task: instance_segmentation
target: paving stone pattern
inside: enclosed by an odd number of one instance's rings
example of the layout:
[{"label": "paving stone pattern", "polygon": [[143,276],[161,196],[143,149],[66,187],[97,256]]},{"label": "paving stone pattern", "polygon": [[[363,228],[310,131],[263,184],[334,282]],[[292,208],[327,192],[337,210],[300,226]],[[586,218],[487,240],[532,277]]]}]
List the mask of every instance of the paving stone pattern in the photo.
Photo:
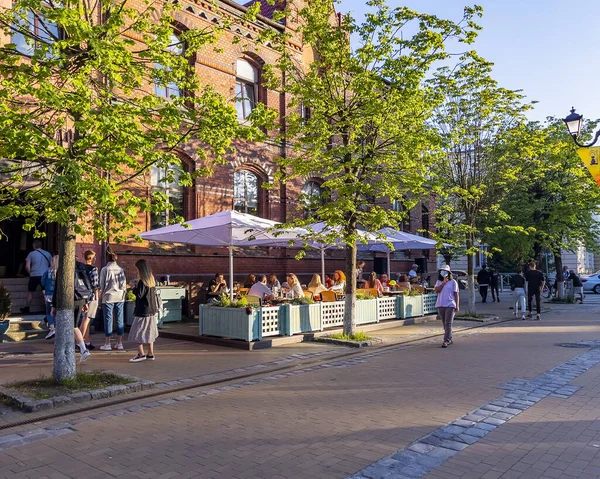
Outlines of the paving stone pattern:
[{"label": "paving stone pattern", "polygon": [[600,362],[600,341],[581,342],[593,349],[570,360],[531,379],[514,379],[498,387],[508,391],[493,401],[487,403],[452,422],[419,439],[406,448],[401,450],[370,465],[359,472],[349,477],[349,479],[404,479],[421,477],[439,466],[448,459],[476,442],[487,434],[546,397],[568,398],[581,388],[567,384]]}]

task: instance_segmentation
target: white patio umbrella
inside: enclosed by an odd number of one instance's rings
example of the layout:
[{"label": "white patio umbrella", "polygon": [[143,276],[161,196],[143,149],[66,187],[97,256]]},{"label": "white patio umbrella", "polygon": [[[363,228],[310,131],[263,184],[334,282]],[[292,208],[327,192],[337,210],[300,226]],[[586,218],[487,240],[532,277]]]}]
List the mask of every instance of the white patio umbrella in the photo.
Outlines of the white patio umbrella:
[{"label": "white patio umbrella", "polygon": [[[322,279],[324,282],[325,276],[325,250],[331,248],[339,248],[343,246],[343,243],[341,237],[341,226],[330,226],[323,222],[318,222],[306,227],[317,234],[339,233],[340,237],[334,244],[317,241],[308,241],[309,246],[320,250],[321,254],[321,265]],[[375,234],[362,230],[358,230],[358,235],[366,241],[366,244],[358,243],[361,247],[374,246],[386,241],[392,241],[389,238],[381,239]]]},{"label": "white patio umbrella", "polygon": [[299,228],[291,229],[277,229],[277,222],[238,212],[229,210],[193,220],[184,223],[187,227],[180,224],[163,227],[140,234],[142,238],[149,241],[175,243],[203,246],[224,247],[229,247],[229,285],[231,298],[233,299],[233,247],[261,246],[271,246],[288,247],[291,240],[296,244],[301,243],[300,237],[308,232]]},{"label": "white patio umbrella", "polygon": [[[389,242],[393,247],[395,251],[401,250],[418,249],[435,249],[437,244],[436,240],[431,239],[405,232],[392,229],[393,228],[384,228],[378,231],[387,237]],[[358,245],[360,250],[387,252],[387,262],[388,278],[390,275],[390,249],[384,240],[376,243]]]}]

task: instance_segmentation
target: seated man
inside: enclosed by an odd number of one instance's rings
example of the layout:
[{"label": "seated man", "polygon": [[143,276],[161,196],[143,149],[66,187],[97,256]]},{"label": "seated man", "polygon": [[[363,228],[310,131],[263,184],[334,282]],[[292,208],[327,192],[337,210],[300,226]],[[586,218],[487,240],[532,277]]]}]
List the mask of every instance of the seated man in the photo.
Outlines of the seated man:
[{"label": "seated man", "polygon": [[274,297],[272,292],[267,285],[267,275],[261,275],[259,281],[253,284],[248,291],[248,295],[252,295],[257,296],[262,300],[271,299]]},{"label": "seated man", "polygon": [[408,279],[410,283],[413,283],[418,282],[418,273],[417,275],[418,266],[417,264],[413,264],[410,271],[408,273]]},{"label": "seated man", "polygon": [[215,274],[215,278],[210,281],[207,294],[209,302],[216,302],[223,294],[227,294],[229,292],[223,274],[219,273]]}]

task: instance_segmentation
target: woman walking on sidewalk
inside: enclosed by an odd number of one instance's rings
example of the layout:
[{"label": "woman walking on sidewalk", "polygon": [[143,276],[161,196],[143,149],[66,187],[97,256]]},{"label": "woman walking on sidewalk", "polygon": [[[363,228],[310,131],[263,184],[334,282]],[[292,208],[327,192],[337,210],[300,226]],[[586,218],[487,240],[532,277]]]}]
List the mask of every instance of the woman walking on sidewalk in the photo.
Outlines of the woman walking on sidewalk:
[{"label": "woman walking on sidewalk", "polygon": [[514,292],[516,297],[515,299],[514,312],[515,319],[518,315],[519,309],[519,304],[521,312],[522,320],[526,320],[526,291],[525,289],[526,285],[526,281],[523,275],[521,267],[518,267],[515,275],[511,277],[511,288]]},{"label": "woman walking on sidewalk", "polygon": [[[156,316],[158,313],[158,302],[156,294],[156,286],[155,279],[146,260],[142,259],[134,264],[138,270],[139,281],[133,291],[136,297],[134,312],[134,319],[128,337],[129,341],[134,342],[138,344],[138,354],[129,362],[138,362],[146,360],[155,360],[153,344],[158,336],[157,320]],[[146,354],[144,350],[144,345],[147,345],[148,353]]]},{"label": "woman walking on sidewalk", "polygon": [[455,313],[459,311],[459,287],[457,282],[453,279],[450,266],[446,265],[440,270],[438,280],[435,285],[434,290],[438,295],[436,305],[438,309],[438,313],[443,323],[444,329],[444,336],[442,348],[446,348],[453,343],[452,334],[452,325]]}]

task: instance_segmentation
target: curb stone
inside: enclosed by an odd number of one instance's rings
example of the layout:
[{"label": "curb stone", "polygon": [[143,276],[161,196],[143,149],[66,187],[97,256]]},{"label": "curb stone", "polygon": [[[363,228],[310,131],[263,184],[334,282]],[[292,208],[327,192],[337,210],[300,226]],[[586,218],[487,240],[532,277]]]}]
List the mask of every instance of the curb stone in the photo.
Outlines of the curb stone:
[{"label": "curb stone", "polygon": [[12,399],[16,404],[17,408],[27,413],[36,412],[57,408],[77,403],[81,403],[93,400],[107,398],[141,391],[151,389],[155,387],[155,382],[142,379],[129,375],[119,373],[115,371],[105,371],[126,379],[130,379],[131,383],[106,387],[107,388],[79,392],[66,395],[62,395],[47,399],[37,400],[18,391],[8,388],[0,386],[0,394]]}]

